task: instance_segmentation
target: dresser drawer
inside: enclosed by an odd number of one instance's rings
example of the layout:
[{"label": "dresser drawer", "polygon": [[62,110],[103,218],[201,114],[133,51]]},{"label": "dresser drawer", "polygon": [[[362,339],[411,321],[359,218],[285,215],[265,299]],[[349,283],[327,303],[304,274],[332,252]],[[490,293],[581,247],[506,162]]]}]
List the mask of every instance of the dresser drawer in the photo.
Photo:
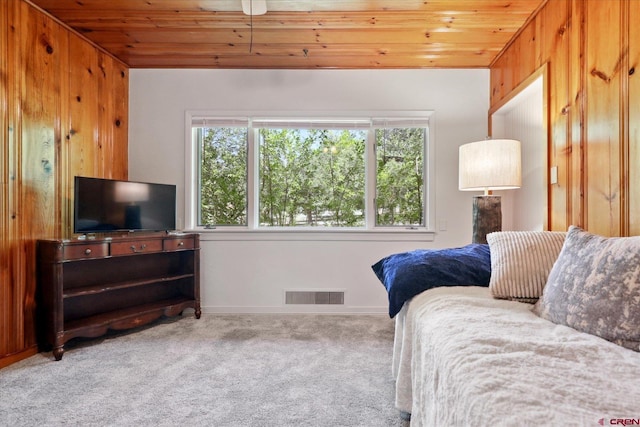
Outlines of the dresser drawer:
[{"label": "dresser drawer", "polygon": [[123,242],[115,242],[111,243],[111,256],[127,255],[137,253],[149,253],[162,251],[162,240],[158,239],[152,240],[143,240]]},{"label": "dresser drawer", "polygon": [[108,243],[96,243],[92,244],[70,245],[65,245],[63,251],[63,260],[71,260],[89,258],[94,258],[105,257],[109,255],[109,247]]},{"label": "dresser drawer", "polygon": [[174,238],[170,238],[164,239],[164,251],[172,251],[184,249],[194,249],[194,240],[191,238],[181,238],[178,237]]}]

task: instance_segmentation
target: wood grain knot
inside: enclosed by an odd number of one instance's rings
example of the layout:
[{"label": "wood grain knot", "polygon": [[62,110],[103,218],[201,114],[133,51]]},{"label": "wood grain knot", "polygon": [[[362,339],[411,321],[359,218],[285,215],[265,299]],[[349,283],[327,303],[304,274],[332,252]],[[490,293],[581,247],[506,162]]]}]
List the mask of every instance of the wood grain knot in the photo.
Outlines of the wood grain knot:
[{"label": "wood grain knot", "polygon": [[52,167],[51,163],[46,159],[42,159],[41,162],[42,167],[44,172],[47,174],[51,174],[53,168]]},{"label": "wood grain knot", "polygon": [[594,68],[594,69],[591,70],[590,74],[595,77],[597,77],[608,83],[609,83],[611,79],[603,72]]}]

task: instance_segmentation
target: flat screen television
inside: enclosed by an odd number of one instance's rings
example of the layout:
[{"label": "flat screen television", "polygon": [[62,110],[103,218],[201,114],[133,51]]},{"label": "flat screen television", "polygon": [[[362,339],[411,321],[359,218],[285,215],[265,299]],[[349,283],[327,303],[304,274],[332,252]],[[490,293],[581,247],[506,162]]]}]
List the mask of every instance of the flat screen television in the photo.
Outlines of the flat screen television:
[{"label": "flat screen television", "polygon": [[82,234],[91,233],[103,233],[121,231],[168,231],[175,230],[176,222],[176,185],[116,180],[75,176],[74,181],[74,233]]}]

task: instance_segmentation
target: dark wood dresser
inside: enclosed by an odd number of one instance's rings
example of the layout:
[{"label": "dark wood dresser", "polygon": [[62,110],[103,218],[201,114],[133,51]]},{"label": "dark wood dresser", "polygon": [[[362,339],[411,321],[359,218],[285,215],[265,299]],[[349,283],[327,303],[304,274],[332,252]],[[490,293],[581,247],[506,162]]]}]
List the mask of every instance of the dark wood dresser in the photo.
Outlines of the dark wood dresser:
[{"label": "dark wood dresser", "polygon": [[39,341],[41,349],[52,349],[55,360],[60,360],[64,352],[64,345],[68,340],[78,337],[97,337],[104,334],[110,329],[117,330],[135,327],[151,322],[163,316],[174,316],[182,313],[185,308],[195,308],[195,318],[201,318],[199,283],[199,234],[156,234],[140,236],[110,237],[82,240],[39,240],[37,247],[38,288],[37,293]]}]

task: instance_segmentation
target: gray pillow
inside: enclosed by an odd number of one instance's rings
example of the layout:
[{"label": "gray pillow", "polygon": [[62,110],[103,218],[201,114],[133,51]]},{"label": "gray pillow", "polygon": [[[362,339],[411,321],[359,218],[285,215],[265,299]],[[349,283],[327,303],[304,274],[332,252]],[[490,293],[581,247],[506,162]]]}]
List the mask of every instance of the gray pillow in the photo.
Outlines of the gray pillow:
[{"label": "gray pillow", "polygon": [[534,313],[557,324],[563,324],[583,332],[598,336],[634,351],[640,351],[640,237],[617,237],[607,238],[590,233],[571,225],[560,254],[551,271],[541,297],[533,309]]}]

